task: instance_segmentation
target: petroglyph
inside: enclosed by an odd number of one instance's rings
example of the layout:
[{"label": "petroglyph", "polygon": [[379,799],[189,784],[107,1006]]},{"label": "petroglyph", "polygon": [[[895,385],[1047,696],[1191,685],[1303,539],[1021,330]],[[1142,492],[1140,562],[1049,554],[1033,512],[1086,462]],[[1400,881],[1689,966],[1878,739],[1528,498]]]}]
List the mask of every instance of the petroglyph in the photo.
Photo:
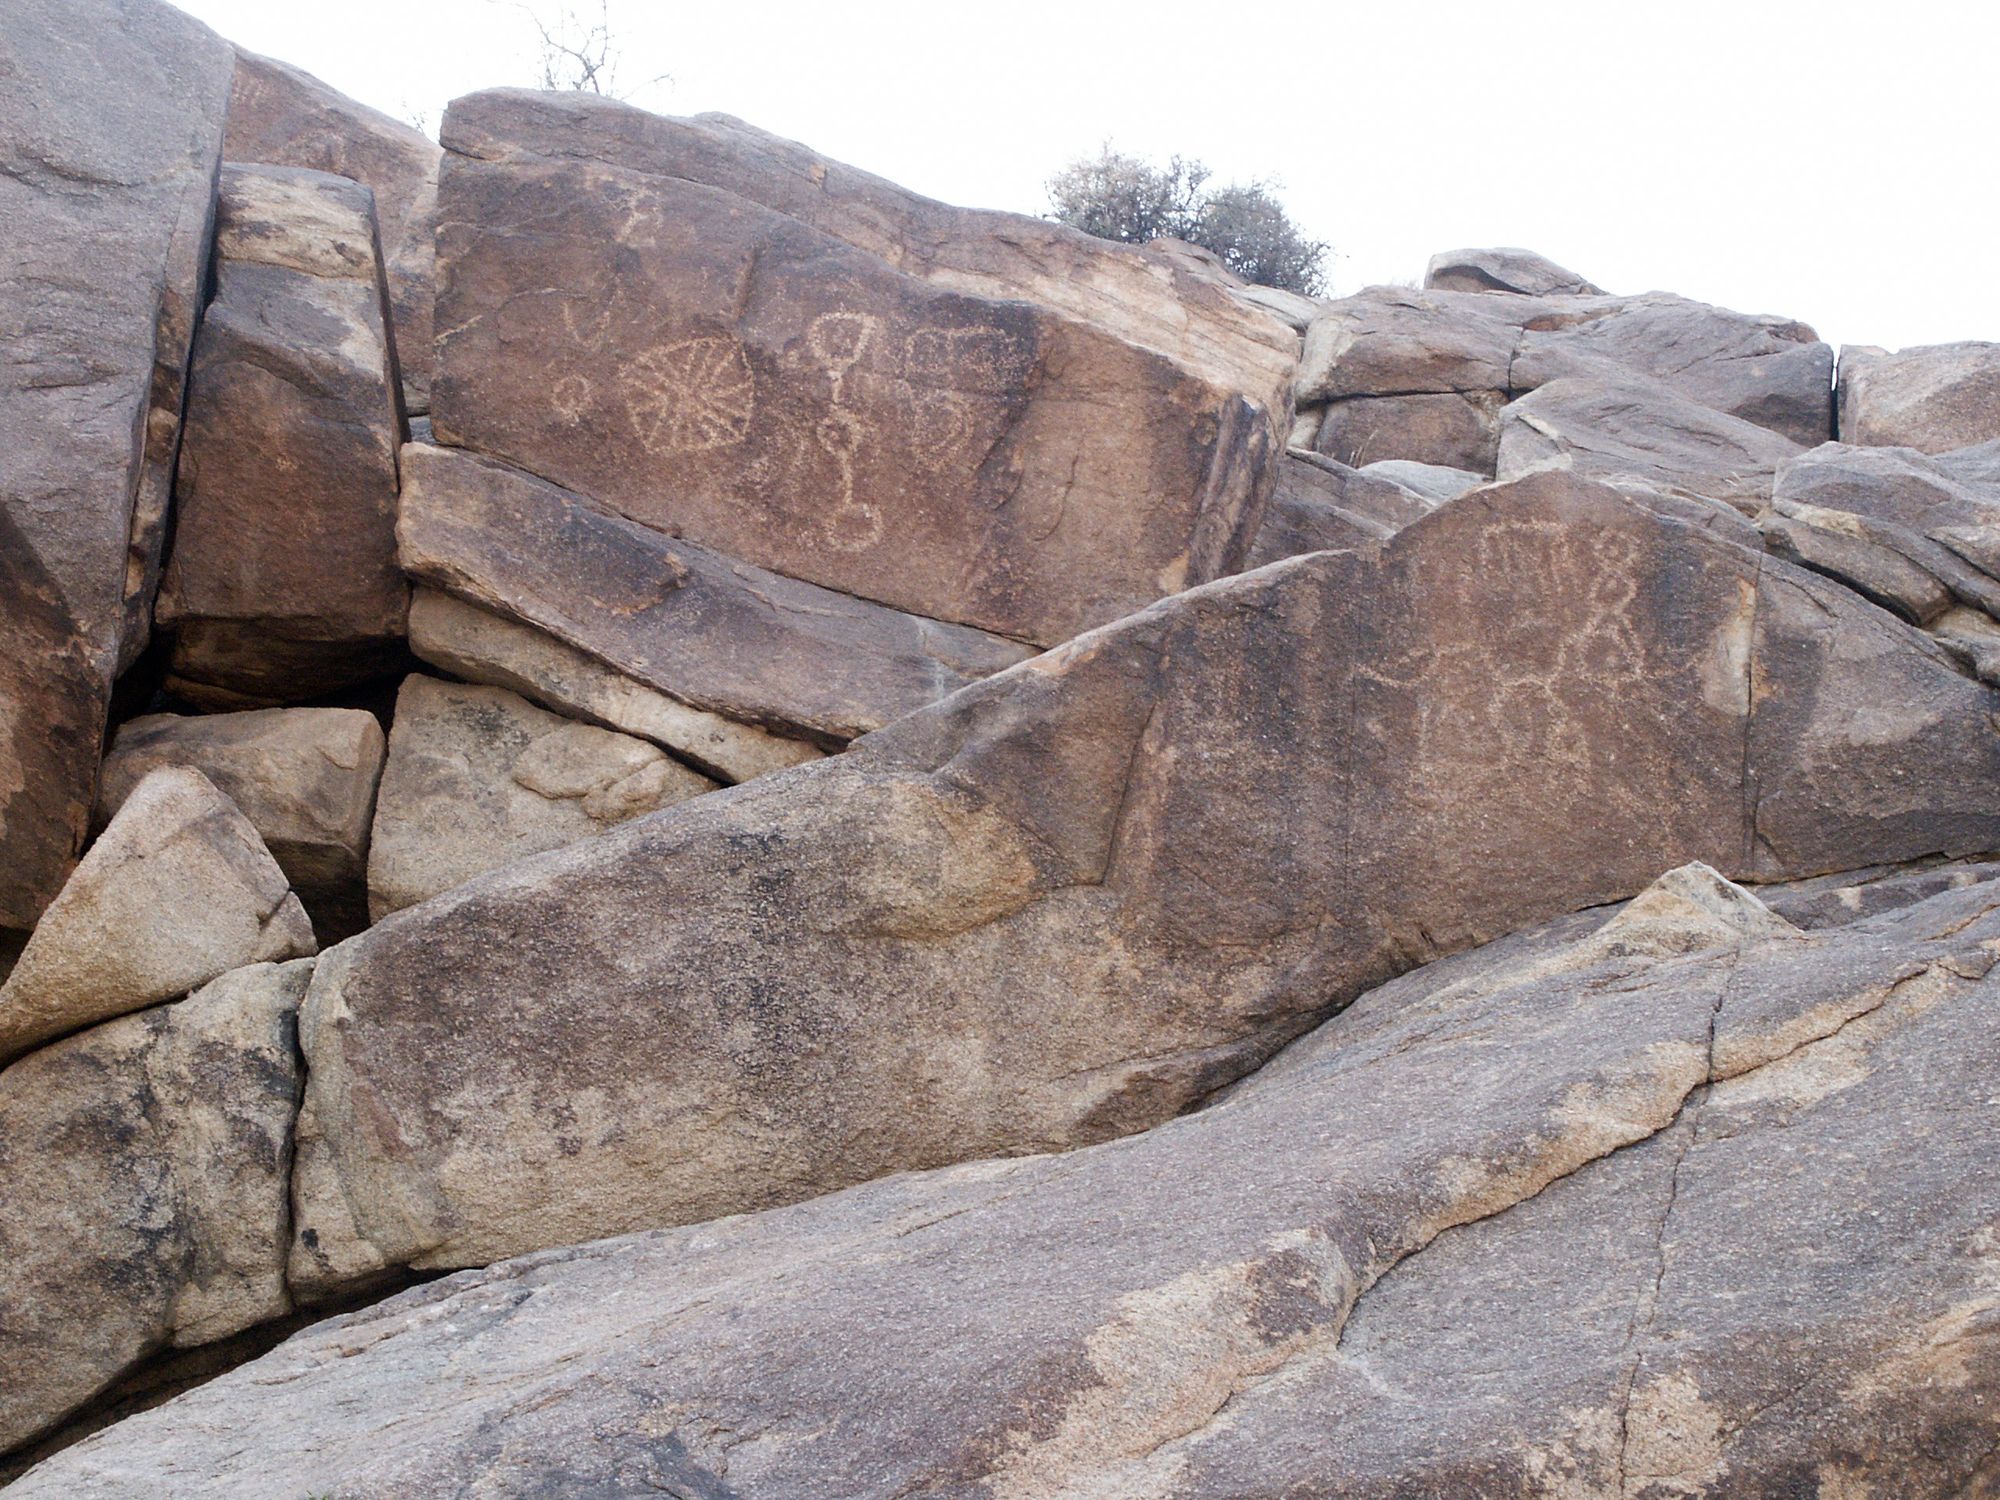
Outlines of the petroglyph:
[{"label": "petroglyph", "polygon": [[858,500],[855,491],[855,462],[863,437],[863,423],[845,404],[846,378],[879,335],[880,320],[872,315],[844,310],[820,315],[809,327],[806,338],[808,348],[825,365],[830,382],[830,407],[814,428],[815,441],[832,458],[836,468],[838,495],[827,514],[824,541],[839,551],[857,551],[873,545],[882,537],[882,520],[878,509]]},{"label": "petroglyph", "polygon": [[681,341],[640,355],[628,368],[627,381],[632,393],[628,410],[635,430],[649,451],[661,456],[707,451],[738,444],[748,435],[756,404],[755,376],[740,343],[728,336],[704,336]]}]

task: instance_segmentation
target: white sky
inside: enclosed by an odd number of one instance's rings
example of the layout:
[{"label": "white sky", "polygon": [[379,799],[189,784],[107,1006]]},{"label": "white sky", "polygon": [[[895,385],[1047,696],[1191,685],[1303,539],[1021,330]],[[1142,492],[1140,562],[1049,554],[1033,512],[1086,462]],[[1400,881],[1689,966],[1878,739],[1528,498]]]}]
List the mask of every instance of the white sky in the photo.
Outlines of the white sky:
[{"label": "white sky", "polygon": [[[1334,246],[1333,291],[1420,276],[1431,251],[1467,245],[1526,244],[1618,292],[1663,288],[1736,308],[1803,318],[1833,342],[1913,344],[2000,336],[2000,3],[1938,0],[1547,0],[1534,4],[1366,0],[1251,6],[989,0],[982,4],[608,0],[624,49],[622,83],[671,74],[634,101],[671,114],[724,110],[940,199],[1038,213],[1047,207],[1041,184],[1063,163],[1106,142],[1139,155],[1201,157],[1222,177],[1274,178],[1297,222]],[[238,43],[284,58],[390,113],[439,115],[445,100],[484,86],[533,83],[536,42],[529,20],[500,0],[184,0],[183,6]]]}]

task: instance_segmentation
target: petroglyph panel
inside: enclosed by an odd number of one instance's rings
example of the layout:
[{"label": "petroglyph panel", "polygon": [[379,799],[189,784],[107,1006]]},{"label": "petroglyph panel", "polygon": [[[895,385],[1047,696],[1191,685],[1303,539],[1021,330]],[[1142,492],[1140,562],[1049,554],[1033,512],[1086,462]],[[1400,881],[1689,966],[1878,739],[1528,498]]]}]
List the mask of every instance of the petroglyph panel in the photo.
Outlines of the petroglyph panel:
[{"label": "petroglyph panel", "polygon": [[986,300],[942,290],[786,216],[709,187],[586,161],[450,157],[445,168],[435,426],[441,439],[513,462],[643,523],[782,573],[916,613],[1046,645],[1233,566],[1267,482],[1271,451],[1259,409],[1149,352],[1025,302]]}]

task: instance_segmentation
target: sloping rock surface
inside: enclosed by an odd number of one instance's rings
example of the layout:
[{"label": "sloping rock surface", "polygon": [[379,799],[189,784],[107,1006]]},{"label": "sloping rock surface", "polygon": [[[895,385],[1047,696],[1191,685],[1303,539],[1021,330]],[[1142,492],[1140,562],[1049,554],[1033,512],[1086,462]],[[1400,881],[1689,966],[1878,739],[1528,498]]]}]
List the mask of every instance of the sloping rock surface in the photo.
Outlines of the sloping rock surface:
[{"label": "sloping rock surface", "polygon": [[394,1265],[456,1266],[617,1229],[764,1207],[895,1170],[1081,1143],[1157,1123],[1243,1073],[1339,1002],[1393,973],[1563,911],[1625,896],[1680,859],[1770,879],[2000,845],[2000,750],[1990,724],[1996,701],[1923,637],[1840,588],[1566,475],[1466,495],[1396,535],[1379,556],[1319,552],[1195,591],[986,681],[832,759],[736,787],[482,879],[386,922],[322,961],[301,1024],[311,1074],[301,1136],[295,1282],[328,1290]]},{"label": "sloping rock surface", "polygon": [[0,237],[0,543],[0,928],[28,928],[67,878],[86,834],[112,680],[146,643],[164,533],[186,365],[209,247],[212,202],[232,60],[229,46],[190,18],[154,0],[9,0],[0,39]]},{"label": "sloping rock surface", "polygon": [[330,1490],[352,1500],[424,1493],[891,1497],[1520,1495],[1755,1500],[1864,1493],[1885,1500],[1981,1493],[1991,1483],[2000,1281],[2000,1117],[1983,1105],[2000,1062],[1999,886],[1981,885],[1820,935],[1799,934],[1705,871],[1685,870],[1612,919],[1589,913],[1422,970],[1373,992],[1217,1105],[1139,1136],[1077,1152],[898,1178],[789,1209],[552,1252],[467,1273],[303,1333],[264,1359],[57,1456],[10,1491],[24,1500],[152,1495],[163,1482],[219,1498]]},{"label": "sloping rock surface", "polygon": [[1603,289],[1535,252],[1514,247],[1444,251],[1430,258],[1424,280],[1425,289],[1471,292],[1499,292],[1538,296],[1553,294],[1578,295],[1603,295]]},{"label": "sloping rock surface", "polygon": [[1893,353],[1871,346],[1845,347],[1841,350],[1838,401],[1840,440],[1847,443],[1907,447],[1935,454],[2000,440],[2000,343],[1962,342],[1905,349]]},{"label": "sloping rock surface", "polygon": [[294,1018],[311,963],[237,968],[180,1001],[104,1023],[43,1048],[0,1072],[0,1450],[47,1428],[157,1349],[205,1344],[285,1313],[290,1306],[283,1280],[292,1132],[300,1081]]}]

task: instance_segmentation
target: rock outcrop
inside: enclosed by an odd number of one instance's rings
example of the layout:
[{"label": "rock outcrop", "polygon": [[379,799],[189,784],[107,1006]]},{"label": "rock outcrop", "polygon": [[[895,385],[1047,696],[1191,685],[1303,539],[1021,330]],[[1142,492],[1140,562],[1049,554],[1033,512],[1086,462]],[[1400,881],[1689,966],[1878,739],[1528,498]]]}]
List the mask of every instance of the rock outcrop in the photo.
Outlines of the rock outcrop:
[{"label": "rock outcrop", "polygon": [[310,1080],[301,1131],[295,1283],[325,1292],[402,1264],[451,1267],[645,1224],[700,1219],[792,1200],[880,1174],[980,1156],[1069,1146],[1157,1123],[1236,1077],[1367,983],[1533,921],[1632,893],[1662,866],[1690,858],[1767,879],[2000,845],[1996,701],[1925,638],[1836,586],[1565,475],[1464,495],[1368,553],[1318,553],[1194,591],[968,689],[827,761],[764,778],[487,877],[386,922],[323,959],[301,1019]]},{"label": "rock outcrop", "polygon": [[216,707],[262,706],[321,695],[382,674],[395,663],[410,592],[396,562],[397,453],[405,434],[371,195],[351,180],[300,169],[230,165],[224,171],[218,201],[215,289],[196,341],[177,485],[175,537],[159,595],[159,622],[173,631],[172,685],[184,697]]},{"label": "rock outcrop", "polygon": [[458,685],[412,673],[402,684],[375,811],[368,871],[370,918],[375,921],[488,871],[595,835],[621,822],[715,789],[718,785],[641,740],[548,713],[503,689]]},{"label": "rock outcrop", "polygon": [[1499,292],[1543,297],[1552,294],[1590,296],[1605,295],[1602,288],[1533,251],[1513,246],[1441,252],[1430,259],[1424,279],[1424,289],[1464,292]]},{"label": "rock outcrop", "polygon": [[232,58],[229,46],[190,18],[155,0],[10,0],[0,42],[0,256],[0,452],[0,711],[0,928],[28,929],[68,876],[85,840],[113,680],[146,643],[165,527],[189,345],[199,313]]},{"label": "rock outcrop", "polygon": [[2000,440],[2000,343],[1961,342],[1889,352],[1873,346],[1846,347],[1841,350],[1838,398],[1838,436],[1845,443],[1907,447],[1927,453],[1939,453]]},{"label": "rock outcrop", "polygon": [[152,772],[139,782],[46,912],[0,991],[0,1061],[64,1032],[175,997],[235,967],[314,954],[316,947],[310,922],[255,830],[199,771],[173,766]]},{"label": "rock outcrop", "polygon": [[1140,1136],[1080,1151],[898,1178],[788,1209],[551,1252],[451,1278],[303,1334],[259,1362],[65,1452],[15,1487],[21,1499],[114,1500],[173,1484],[221,1499],[328,1490],[356,1500],[424,1493],[791,1496],[1698,1495],[1978,1495],[1992,1475],[2000,1119],[1984,1104],[2000,1061],[1993,966],[2000,886],[1975,885],[1851,927],[1803,935],[1700,871],[1606,921],[1596,912],[1441,963],[1374,991],[1218,1104]]},{"label": "rock outcrop", "polygon": [[0,1073],[0,1369],[0,1451],[46,1429],[157,1349],[209,1343],[286,1313],[290,1305],[284,1282],[289,1165],[300,1076],[295,1044],[295,1015],[311,963],[243,967],[217,978],[187,998],[94,1026],[13,1062]]}]

